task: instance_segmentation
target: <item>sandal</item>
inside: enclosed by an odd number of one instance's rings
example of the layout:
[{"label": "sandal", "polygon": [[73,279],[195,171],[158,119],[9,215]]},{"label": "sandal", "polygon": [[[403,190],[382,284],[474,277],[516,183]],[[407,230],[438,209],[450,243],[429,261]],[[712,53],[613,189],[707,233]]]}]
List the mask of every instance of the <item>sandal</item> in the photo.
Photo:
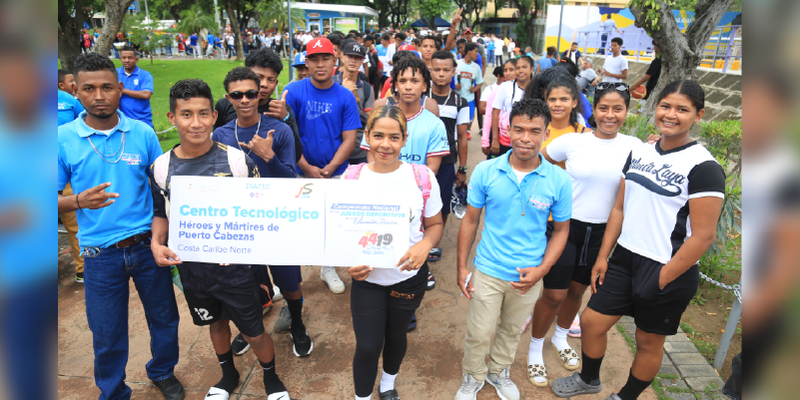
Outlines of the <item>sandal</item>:
[{"label": "sandal", "polygon": [[[553,343],[553,347],[557,350],[559,358],[566,369],[571,371],[580,368],[580,359],[576,352],[571,348],[566,349],[559,351],[557,347]],[[573,359],[577,359],[579,361],[574,365],[570,365],[569,361]]]},{"label": "sandal", "polygon": [[431,290],[435,288],[436,282],[434,277],[432,273],[429,270],[428,274],[426,291],[427,290]]},{"label": "sandal", "polygon": [[594,381],[590,384],[585,383],[581,378],[578,372],[574,372],[571,376],[562,378],[555,379],[551,385],[551,388],[555,395],[559,397],[566,398],[578,395],[599,393],[602,389],[602,385],[599,380]]},{"label": "sandal", "polygon": [[[528,371],[528,378],[530,382],[536,386],[541,387],[547,387],[548,382],[547,379],[546,367],[544,365],[540,365],[536,364],[536,365],[527,365]],[[542,377],[546,380],[543,382],[537,382],[534,378],[538,377]]]},{"label": "sandal", "polygon": [[580,315],[576,315],[576,316],[571,325],[568,331],[568,336],[571,337],[576,338],[580,338],[581,336]]},{"label": "sandal", "polygon": [[380,392],[379,395],[379,399],[382,400],[400,400],[398,393],[395,389],[394,389],[384,392]]},{"label": "sandal", "polygon": [[428,261],[437,261],[441,259],[442,253],[442,249],[438,247],[433,247],[429,253],[428,257]]},{"label": "sandal", "polygon": [[437,247],[433,247],[429,253],[428,257],[428,261],[437,261],[441,259],[442,253],[442,249]]}]

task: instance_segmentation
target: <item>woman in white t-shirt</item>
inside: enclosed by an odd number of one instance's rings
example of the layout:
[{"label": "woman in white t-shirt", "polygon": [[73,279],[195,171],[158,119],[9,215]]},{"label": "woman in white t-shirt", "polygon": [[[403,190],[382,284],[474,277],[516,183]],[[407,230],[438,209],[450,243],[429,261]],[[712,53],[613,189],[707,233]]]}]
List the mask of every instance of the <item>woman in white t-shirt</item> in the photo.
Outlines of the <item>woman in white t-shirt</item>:
[{"label": "woman in white t-shirt", "polygon": [[[398,107],[388,105],[373,109],[366,124],[364,134],[374,162],[353,166],[344,174],[345,178],[391,185],[405,188],[410,197],[410,248],[394,268],[373,268],[369,266],[350,267],[348,271],[353,280],[351,295],[351,311],[356,339],[356,349],[353,362],[353,369],[356,399],[371,399],[377,372],[379,358],[383,353],[383,369],[379,394],[382,399],[399,399],[394,384],[407,348],[407,332],[413,314],[419,306],[427,288],[428,267],[427,260],[430,250],[441,238],[443,230],[440,191],[435,175],[425,165],[413,165],[400,161],[399,156],[408,136],[405,114]],[[423,191],[429,191],[429,197],[425,199]]]},{"label": "woman in white t-shirt", "polygon": [[[551,340],[565,368],[570,371],[579,368],[580,358],[567,342],[567,335],[574,318],[579,311],[584,293],[591,283],[591,271],[599,252],[609,215],[619,190],[620,182],[619,175],[631,150],[643,144],[638,138],[618,133],[628,114],[630,95],[627,86],[612,87],[603,85],[597,92],[593,103],[597,127],[596,131],[583,133],[568,133],[553,140],[542,150],[542,154],[551,164],[564,163],[572,181],[573,193],[573,203],[569,238],[560,258],[543,279],[544,291],[534,307],[531,332],[532,338],[529,350],[529,378],[535,386],[547,386],[547,379],[542,354],[545,334],[558,314],[555,333]],[[554,227],[553,223],[548,221],[548,238]]]}]

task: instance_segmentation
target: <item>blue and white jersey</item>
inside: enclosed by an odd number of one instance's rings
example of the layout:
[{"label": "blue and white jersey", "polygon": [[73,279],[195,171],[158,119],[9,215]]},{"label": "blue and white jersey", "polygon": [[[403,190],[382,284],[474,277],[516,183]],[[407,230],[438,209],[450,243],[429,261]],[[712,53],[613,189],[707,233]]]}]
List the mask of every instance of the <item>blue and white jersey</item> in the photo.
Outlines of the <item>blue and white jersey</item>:
[{"label": "blue and white jersey", "polygon": [[[401,149],[400,160],[410,163],[416,164],[425,165],[428,157],[437,156],[446,156],[450,154],[449,144],[446,129],[444,123],[432,113],[421,106],[420,111],[407,119],[408,136],[405,146]],[[365,136],[362,140],[361,145],[361,149],[369,151],[370,148]]]}]

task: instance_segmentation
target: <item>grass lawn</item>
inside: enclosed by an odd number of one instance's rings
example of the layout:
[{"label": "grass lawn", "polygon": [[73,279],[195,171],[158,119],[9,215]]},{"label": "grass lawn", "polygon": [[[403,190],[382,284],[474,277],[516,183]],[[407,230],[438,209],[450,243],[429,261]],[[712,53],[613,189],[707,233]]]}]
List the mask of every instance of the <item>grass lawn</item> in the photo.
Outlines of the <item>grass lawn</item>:
[{"label": "grass lawn", "polygon": [[[216,100],[222,97],[225,93],[223,83],[225,75],[233,68],[237,66],[244,66],[244,61],[232,62],[225,60],[157,60],[151,65],[149,59],[140,59],[138,63],[139,67],[149,72],[153,75],[155,91],[151,99],[151,106],[153,113],[153,121],[156,132],[167,130],[171,126],[166,116],[169,109],[169,91],[173,84],[181,79],[192,78],[199,78],[208,83]],[[173,130],[159,136],[163,150],[171,149],[179,140],[177,131]],[[288,83],[288,63],[284,60],[284,68],[279,77],[279,87],[275,93],[281,93],[280,89]],[[121,67],[119,60],[114,59],[115,66]]]}]

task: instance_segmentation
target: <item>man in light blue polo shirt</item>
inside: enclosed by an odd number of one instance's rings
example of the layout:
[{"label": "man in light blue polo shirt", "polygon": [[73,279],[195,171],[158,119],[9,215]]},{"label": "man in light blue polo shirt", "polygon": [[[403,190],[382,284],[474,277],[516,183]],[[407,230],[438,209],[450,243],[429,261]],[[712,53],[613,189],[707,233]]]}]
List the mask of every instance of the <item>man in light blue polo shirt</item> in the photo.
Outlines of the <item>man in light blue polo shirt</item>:
[{"label": "man in light blue polo shirt", "polygon": [[137,66],[138,58],[134,49],[129,46],[124,46],[120,52],[120,56],[123,67],[117,68],[118,79],[124,86],[119,104],[119,108],[128,118],[146,123],[146,124],[153,128],[150,100],[154,91],[154,84],[152,74],[147,71],[143,70]]},{"label": "man in light blue polo shirt", "polygon": [[[131,389],[124,383],[129,350],[128,329],[129,279],[133,278],[146,315],[151,338],[150,347],[152,358],[146,365],[147,375],[168,399],[184,399],[184,388],[174,375],[174,368],[178,361],[178,329],[179,317],[169,268],[157,267],[150,248],[150,228],[153,216],[152,201],[146,170],[162,152],[157,138],[152,128],[142,122],[131,119],[118,110],[124,84],[118,82],[117,71],[108,57],[95,53],[79,55],[75,62],[74,71],[80,101],[86,109],[77,119],[58,128],[58,213],[75,211],[80,228],[78,238],[84,257],[86,316],[93,336],[95,382],[101,392],[99,399],[130,399]],[[76,195],[63,196],[62,191],[68,182]]]},{"label": "man in light blue polo shirt", "polygon": [[[458,237],[457,255],[458,283],[462,292],[470,300],[467,313],[467,330],[462,368],[462,385],[455,396],[456,400],[474,399],[486,381],[495,387],[503,399],[519,400],[519,391],[509,377],[509,368],[513,362],[523,325],[541,291],[541,280],[561,255],[567,240],[572,207],[571,179],[565,171],[547,162],[540,154],[541,145],[549,135],[550,114],[547,104],[539,99],[524,99],[514,105],[509,116],[512,150],[497,158],[483,162],[476,167],[470,179],[467,212],[462,221]],[[475,269],[470,281],[467,262],[484,207],[486,211],[484,231],[473,262]],[[548,218],[552,214],[556,227],[549,242],[545,235]],[[488,367],[484,361],[488,352],[490,360]],[[529,377],[539,372],[528,370]]]}]

